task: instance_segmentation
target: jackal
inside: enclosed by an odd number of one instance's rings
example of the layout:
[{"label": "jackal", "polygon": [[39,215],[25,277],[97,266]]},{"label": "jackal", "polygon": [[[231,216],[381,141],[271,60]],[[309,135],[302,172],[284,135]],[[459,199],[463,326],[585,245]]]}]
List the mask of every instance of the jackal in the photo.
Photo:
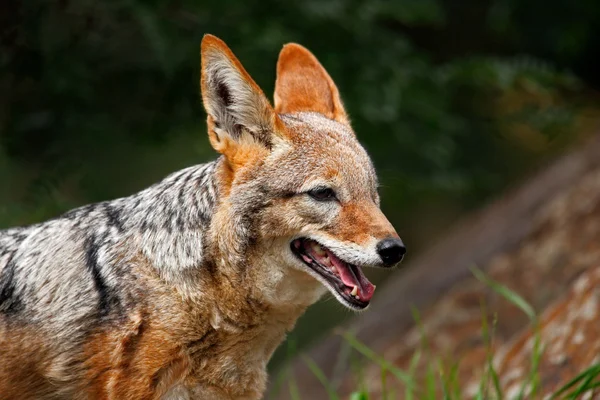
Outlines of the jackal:
[{"label": "jackal", "polygon": [[312,53],[295,43],[284,46],[278,60],[274,108],[227,46],[220,39],[206,34],[201,44],[201,90],[206,111],[210,143],[221,156],[215,161],[178,171],[160,182],[132,196],[82,207],[42,224],[0,231],[0,399],[259,399],[266,388],[266,362],[305,309],[329,290],[343,305],[355,310],[366,309],[376,289],[362,272],[361,267],[391,267],[402,259],[405,249],[396,232],[380,210],[376,174],[367,154],[356,139],[333,81]]}]

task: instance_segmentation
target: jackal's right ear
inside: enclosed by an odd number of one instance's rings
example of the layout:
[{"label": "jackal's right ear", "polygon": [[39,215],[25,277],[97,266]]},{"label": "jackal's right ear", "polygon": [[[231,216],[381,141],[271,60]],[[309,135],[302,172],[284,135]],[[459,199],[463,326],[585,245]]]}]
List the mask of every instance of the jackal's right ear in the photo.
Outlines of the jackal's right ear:
[{"label": "jackal's right ear", "polygon": [[208,128],[210,141],[213,147],[228,158],[234,158],[241,148],[255,147],[270,149],[276,141],[282,139],[282,124],[263,92],[248,74],[239,61],[223,41],[212,35],[204,35],[201,46],[201,86],[203,102],[208,115]]}]

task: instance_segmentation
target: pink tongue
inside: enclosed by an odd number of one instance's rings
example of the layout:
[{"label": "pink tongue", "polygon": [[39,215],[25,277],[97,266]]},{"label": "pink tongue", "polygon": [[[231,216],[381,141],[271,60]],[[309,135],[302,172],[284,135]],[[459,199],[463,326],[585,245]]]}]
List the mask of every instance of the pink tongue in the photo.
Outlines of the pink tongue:
[{"label": "pink tongue", "polygon": [[359,267],[354,267],[352,268],[338,258],[328,250],[326,250],[330,259],[332,264],[336,267],[339,274],[342,280],[342,282],[352,290],[355,285],[358,289],[357,295],[361,301],[370,302],[376,287],[368,280]]}]

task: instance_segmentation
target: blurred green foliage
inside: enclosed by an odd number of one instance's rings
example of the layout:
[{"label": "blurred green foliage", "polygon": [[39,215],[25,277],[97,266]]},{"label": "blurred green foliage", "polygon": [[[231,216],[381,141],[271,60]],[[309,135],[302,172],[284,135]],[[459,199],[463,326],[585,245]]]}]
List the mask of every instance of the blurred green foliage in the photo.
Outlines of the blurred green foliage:
[{"label": "blurred green foliage", "polygon": [[[305,45],[317,55],[338,85],[359,137],[371,154],[380,173],[384,210],[413,249],[423,243],[430,231],[423,232],[422,224],[439,228],[447,207],[452,215],[475,206],[572,141],[581,129],[577,116],[592,104],[589,91],[599,84],[597,54],[600,43],[600,3],[594,0],[464,0],[311,0],[297,1],[263,0],[214,1],[180,0],[11,0],[0,4],[0,228],[39,221],[78,205],[130,194],[182,167],[214,158],[205,134],[204,116],[199,95],[199,44],[204,33],[212,33],[225,40],[266,93],[273,93],[277,53],[284,43],[292,41]],[[310,317],[340,312],[338,308],[325,307],[313,312],[298,331],[313,333],[333,322]]]}]

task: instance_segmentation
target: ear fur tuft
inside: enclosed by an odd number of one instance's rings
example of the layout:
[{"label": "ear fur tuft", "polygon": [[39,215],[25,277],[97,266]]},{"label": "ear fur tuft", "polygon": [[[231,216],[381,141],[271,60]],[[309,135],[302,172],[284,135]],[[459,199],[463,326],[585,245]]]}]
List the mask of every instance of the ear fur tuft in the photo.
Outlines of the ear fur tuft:
[{"label": "ear fur tuft", "polygon": [[208,115],[209,134],[212,143],[216,150],[222,152],[223,148],[219,144],[224,140],[221,136],[226,135],[232,140],[227,140],[230,144],[236,142],[242,144],[250,139],[270,148],[274,139],[273,135],[278,135],[278,118],[268,100],[262,91],[246,71],[232,52],[223,41],[212,35],[205,35],[201,45],[202,70],[201,75],[201,86],[203,102]]}]

